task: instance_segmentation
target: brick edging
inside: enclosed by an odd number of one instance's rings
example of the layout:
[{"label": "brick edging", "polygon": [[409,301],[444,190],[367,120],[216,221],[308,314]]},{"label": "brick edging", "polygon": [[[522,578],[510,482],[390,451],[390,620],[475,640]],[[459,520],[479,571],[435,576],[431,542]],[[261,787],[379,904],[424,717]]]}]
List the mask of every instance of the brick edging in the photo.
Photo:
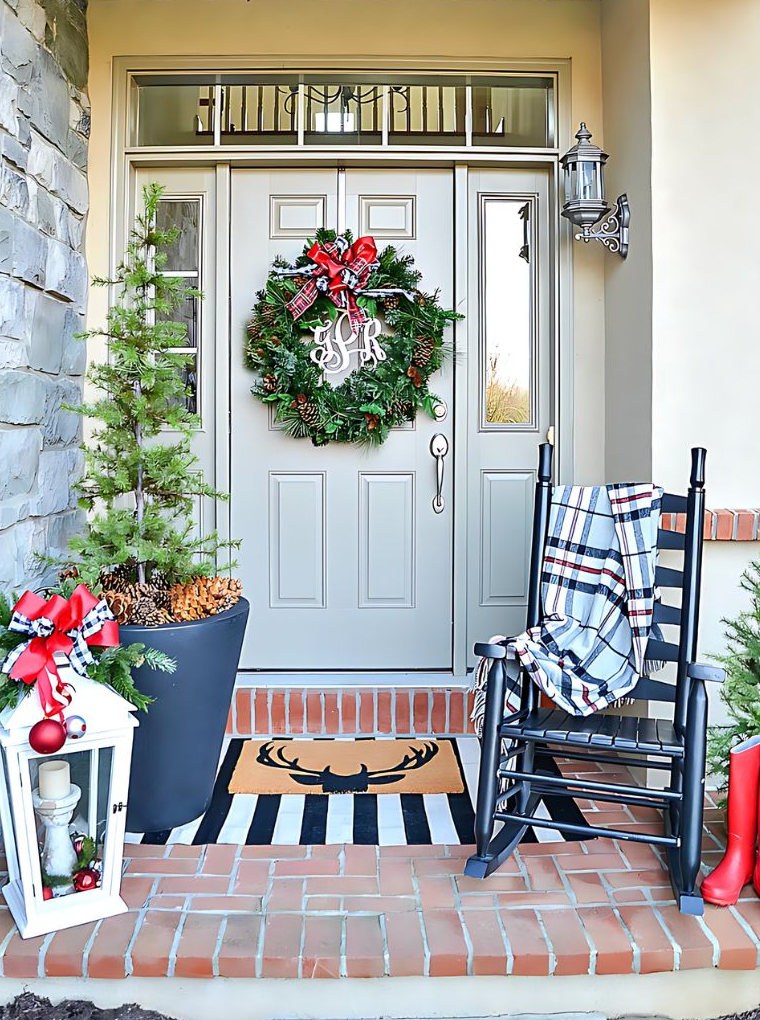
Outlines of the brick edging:
[{"label": "brick edging", "polygon": [[[744,509],[730,509],[705,510],[705,522],[704,539],[710,541],[760,541],[760,508]],[[662,514],[662,526],[664,530],[685,532],[685,514]]]},{"label": "brick edging", "polygon": [[366,736],[455,735],[473,732],[469,718],[473,694],[465,688],[325,688],[282,688],[238,686],[227,726],[227,734],[244,737],[255,735],[362,735]]}]

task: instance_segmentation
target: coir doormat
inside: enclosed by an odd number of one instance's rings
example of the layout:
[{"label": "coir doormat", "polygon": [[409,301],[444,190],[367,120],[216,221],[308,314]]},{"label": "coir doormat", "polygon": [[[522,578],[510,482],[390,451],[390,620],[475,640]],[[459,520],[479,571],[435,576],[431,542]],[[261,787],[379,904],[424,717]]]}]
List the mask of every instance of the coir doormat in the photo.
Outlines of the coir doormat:
[{"label": "coir doormat", "polygon": [[464,789],[461,771],[450,742],[427,739],[348,740],[270,739],[246,741],[229,784],[229,794],[359,794],[363,793],[440,794],[462,793]]}]

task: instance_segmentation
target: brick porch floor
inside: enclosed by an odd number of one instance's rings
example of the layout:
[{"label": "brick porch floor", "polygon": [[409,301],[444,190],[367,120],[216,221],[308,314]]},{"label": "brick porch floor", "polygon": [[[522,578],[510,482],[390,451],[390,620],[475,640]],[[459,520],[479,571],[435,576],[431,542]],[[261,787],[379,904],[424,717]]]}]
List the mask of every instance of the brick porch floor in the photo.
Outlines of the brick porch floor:
[{"label": "brick porch floor", "polygon": [[[123,892],[130,909],[125,915],[31,940],[21,941],[5,908],[0,911],[0,961],[2,976],[16,978],[57,977],[334,977],[625,974],[717,967],[736,970],[757,968],[760,945],[760,903],[749,887],[734,909],[707,908],[704,920],[679,915],[659,856],[646,845],[600,839],[583,843],[529,844],[496,875],[482,882],[462,877],[462,864],[471,847],[375,847],[127,846]],[[720,813],[709,800],[704,848],[705,868],[720,857]],[[631,828],[652,825],[642,812],[627,819]]]}]

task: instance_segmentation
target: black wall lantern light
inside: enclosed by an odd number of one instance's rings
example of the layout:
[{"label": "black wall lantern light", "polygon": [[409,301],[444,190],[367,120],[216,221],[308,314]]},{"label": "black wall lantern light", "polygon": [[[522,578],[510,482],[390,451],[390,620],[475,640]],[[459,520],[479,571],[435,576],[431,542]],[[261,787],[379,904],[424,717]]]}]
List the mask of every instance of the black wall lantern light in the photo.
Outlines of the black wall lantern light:
[{"label": "black wall lantern light", "polygon": [[603,169],[609,155],[590,141],[592,136],[582,121],[576,137],[577,141],[560,160],[565,176],[565,201],[561,214],[582,230],[574,237],[587,243],[597,239],[609,250],[625,258],[628,254],[630,210],[626,194],[617,197],[615,208],[611,210],[604,197]]}]

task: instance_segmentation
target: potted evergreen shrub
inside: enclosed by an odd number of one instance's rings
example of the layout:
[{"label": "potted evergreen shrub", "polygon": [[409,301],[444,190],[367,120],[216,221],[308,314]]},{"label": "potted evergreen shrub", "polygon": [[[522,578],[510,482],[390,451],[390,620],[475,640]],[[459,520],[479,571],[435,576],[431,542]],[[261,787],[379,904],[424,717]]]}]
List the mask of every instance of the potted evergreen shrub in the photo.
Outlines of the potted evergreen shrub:
[{"label": "potted evergreen shrub", "polygon": [[185,344],[186,327],[171,317],[185,300],[202,296],[179,279],[164,274],[167,248],[176,241],[178,231],[158,229],[157,213],[163,189],[154,183],[144,189],[144,212],[137,216],[124,257],[112,279],[95,278],[94,283],[116,291],[104,328],[89,331],[82,336],[106,338],[109,360],[91,365],[87,378],[98,394],[74,409],[96,423],[85,451],[85,473],[80,485],[80,504],[89,512],[86,531],[70,541],[74,562],[84,581],[105,597],[120,625],[123,645],[145,644],[176,660],[177,670],[170,675],[153,668],[148,660],[135,672],[135,683],[152,701],[149,711],[142,711],[134,745],[127,826],[130,831],[155,831],[173,828],[201,815],[210,802],[249,609],[239,584],[219,562],[233,544],[221,542],[216,534],[198,536],[192,514],[196,498],[226,499],[204,481],[190,443],[198,419],[187,410],[183,372],[189,358],[175,350]]},{"label": "potted evergreen shrub", "polygon": [[718,779],[720,790],[726,791],[728,783],[729,759],[732,748],[760,734],[760,562],[752,562],[743,574],[740,582],[741,588],[749,595],[749,605],[733,619],[724,619],[726,652],[717,659],[726,671],[726,679],[721,689],[721,699],[725,705],[727,718],[725,723],[711,727],[708,751],[708,764],[711,775]]}]

